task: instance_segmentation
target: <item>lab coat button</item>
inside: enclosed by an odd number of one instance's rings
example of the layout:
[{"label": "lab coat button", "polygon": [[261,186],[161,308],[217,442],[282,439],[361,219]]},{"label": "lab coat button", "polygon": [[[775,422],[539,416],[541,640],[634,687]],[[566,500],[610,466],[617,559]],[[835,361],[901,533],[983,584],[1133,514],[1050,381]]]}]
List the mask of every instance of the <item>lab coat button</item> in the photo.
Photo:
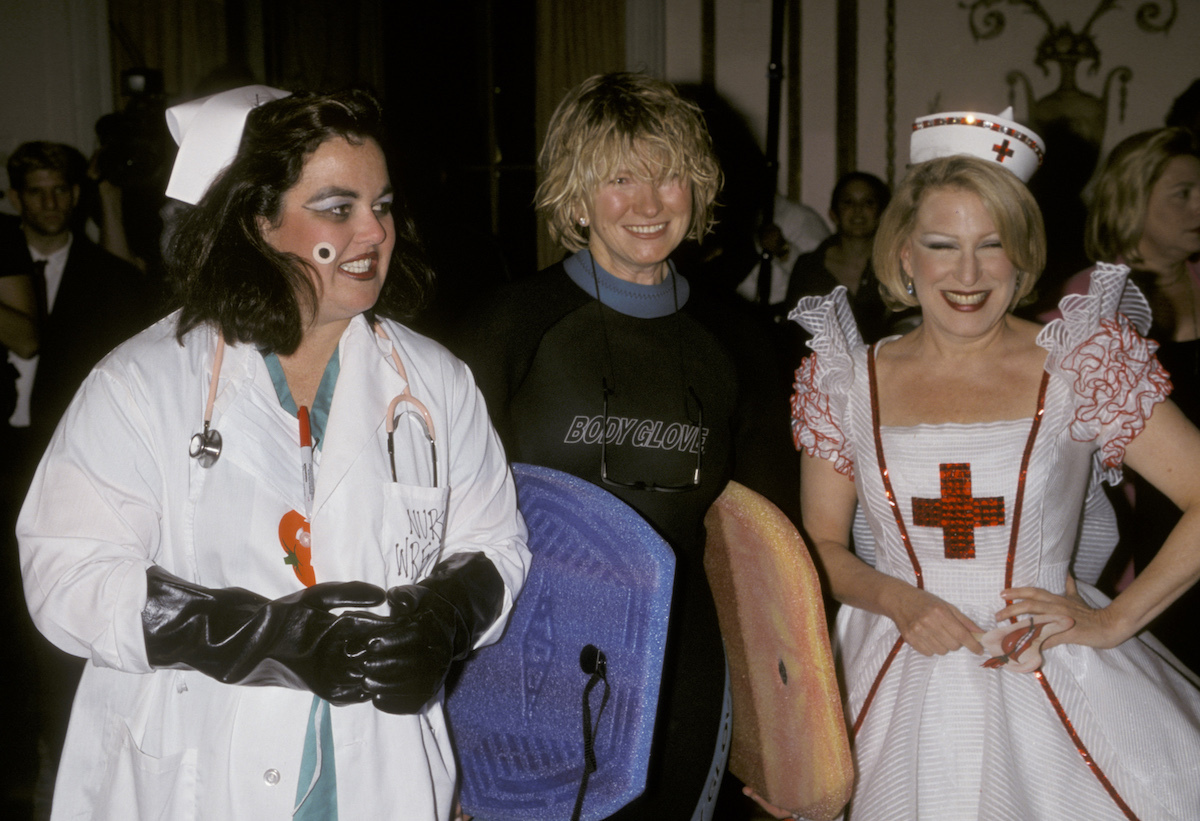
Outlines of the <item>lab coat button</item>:
[{"label": "lab coat button", "polygon": [[269,786],[274,786],[278,784],[281,777],[278,770],[272,768],[267,770],[266,770],[263,776],[264,782]]}]

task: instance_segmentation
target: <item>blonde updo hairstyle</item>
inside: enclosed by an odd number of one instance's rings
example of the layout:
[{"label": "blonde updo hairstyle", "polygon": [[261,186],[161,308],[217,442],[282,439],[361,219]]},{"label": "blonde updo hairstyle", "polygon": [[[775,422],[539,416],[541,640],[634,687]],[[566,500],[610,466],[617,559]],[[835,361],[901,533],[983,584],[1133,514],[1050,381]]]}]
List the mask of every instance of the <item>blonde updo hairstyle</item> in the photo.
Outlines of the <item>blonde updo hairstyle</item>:
[{"label": "blonde updo hairstyle", "polygon": [[692,205],[688,238],[701,239],[713,225],[713,204],[721,185],[721,173],[699,107],[681,97],[671,84],[640,73],[620,72],[593,76],[568,93],[555,110],[538,160],[541,176],[535,203],[546,219],[553,239],[574,253],[589,246],[589,232],[578,220],[586,214],[585,206],[602,183],[618,170],[647,171],[654,183],[676,176],[690,185]]},{"label": "blonde updo hairstyle", "polygon": [[1004,252],[1017,271],[1016,292],[1010,310],[1031,294],[1045,266],[1047,245],[1043,220],[1039,207],[1026,186],[1011,172],[992,162],[967,155],[955,155],[921,163],[911,168],[882,215],[873,250],[873,263],[884,301],[894,308],[919,306],[917,298],[907,292],[908,279],[901,265],[900,251],[912,237],[919,207],[929,192],[947,189],[969,192],[978,196],[996,226]]},{"label": "blonde updo hairstyle", "polygon": [[1111,152],[1097,180],[1086,224],[1084,241],[1085,251],[1093,261],[1115,261],[1119,259],[1135,267],[1144,262],[1138,247],[1145,228],[1148,202],[1153,188],[1172,159],[1181,156],[1200,157],[1200,139],[1187,128],[1169,127],[1141,132],[1124,139]]}]

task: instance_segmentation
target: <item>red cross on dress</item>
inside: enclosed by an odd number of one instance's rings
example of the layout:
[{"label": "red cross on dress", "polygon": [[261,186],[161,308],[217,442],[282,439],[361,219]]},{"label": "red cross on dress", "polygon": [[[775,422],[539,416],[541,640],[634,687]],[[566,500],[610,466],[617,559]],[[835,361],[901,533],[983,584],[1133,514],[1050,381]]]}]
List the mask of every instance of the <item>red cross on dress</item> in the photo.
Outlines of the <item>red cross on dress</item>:
[{"label": "red cross on dress", "polygon": [[1001,143],[993,145],[991,150],[997,153],[996,160],[999,163],[1003,163],[1005,158],[1014,156],[1014,152],[1010,147],[1010,140],[1006,139]]},{"label": "red cross on dress", "polygon": [[971,559],[975,557],[974,531],[975,527],[1004,525],[1005,520],[1004,497],[972,498],[971,471],[969,463],[944,463],[939,466],[941,499],[912,499],[913,522],[915,526],[943,527],[945,556],[949,559]]}]

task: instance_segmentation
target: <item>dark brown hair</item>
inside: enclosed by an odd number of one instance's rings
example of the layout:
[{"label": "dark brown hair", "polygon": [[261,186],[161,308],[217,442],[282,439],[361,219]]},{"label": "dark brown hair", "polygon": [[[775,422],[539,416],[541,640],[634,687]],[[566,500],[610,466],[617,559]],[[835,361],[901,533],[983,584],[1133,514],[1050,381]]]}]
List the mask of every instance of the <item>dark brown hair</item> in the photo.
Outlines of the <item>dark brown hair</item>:
[{"label": "dark brown hair", "polygon": [[78,185],[82,183],[86,170],[87,161],[79,151],[71,146],[63,144],[43,141],[35,141],[22,144],[8,157],[7,168],[11,188],[17,191],[25,190],[27,176],[34,171],[47,170],[59,172],[68,185]]},{"label": "dark brown hair", "polygon": [[[277,226],[285,193],[299,181],[306,161],[326,140],[341,138],[357,146],[369,140],[385,146],[380,105],[371,94],[354,90],[330,94],[299,93],[258,106],[249,113],[237,156],[216,179],[198,204],[181,215],[170,242],[167,263],[179,287],[180,312],[177,339],[202,323],[212,324],[229,343],[242,342],[287,355],[302,341],[304,306],[316,306],[317,292],[306,270],[312,266],[307,260],[272,249],[260,232],[261,219]],[[432,287],[433,275],[425,261],[413,221],[397,196],[393,208],[396,232],[395,250],[378,301],[367,317],[409,318],[423,305]]]}]

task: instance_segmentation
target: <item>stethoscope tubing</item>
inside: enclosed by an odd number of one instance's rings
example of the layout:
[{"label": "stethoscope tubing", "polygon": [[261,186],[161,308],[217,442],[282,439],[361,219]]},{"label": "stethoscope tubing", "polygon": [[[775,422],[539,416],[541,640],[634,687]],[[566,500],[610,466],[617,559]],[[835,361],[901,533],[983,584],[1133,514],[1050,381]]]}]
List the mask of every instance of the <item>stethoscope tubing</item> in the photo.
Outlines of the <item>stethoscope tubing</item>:
[{"label": "stethoscope tubing", "polygon": [[[377,336],[389,344],[391,357],[398,373],[405,383],[402,392],[390,401],[386,414],[387,448],[393,482],[397,481],[394,448],[394,433],[399,419],[405,416],[414,416],[421,426],[431,451],[432,477],[433,487],[437,487],[437,454],[435,429],[432,417],[426,405],[411,393],[408,375],[394,344],[379,323],[375,323],[374,330]],[[193,435],[189,443],[189,455],[197,461],[203,469],[212,467],[220,457],[223,445],[220,433],[211,424],[225,349],[225,339],[218,333],[203,421],[203,430]],[[408,403],[412,408],[396,412],[401,403]]]},{"label": "stethoscope tubing", "polygon": [[224,337],[218,333],[213,362],[213,371],[210,381],[203,421],[203,430],[192,437],[189,444],[189,455],[197,460],[202,468],[211,468],[221,456],[223,444],[219,431],[210,428],[225,349]]},{"label": "stethoscope tubing", "polygon": [[[401,393],[393,398],[389,404],[386,417],[387,445],[393,483],[398,480],[395,467],[394,438],[395,428],[399,418],[416,413],[431,450],[432,478],[432,486],[437,488],[437,456],[434,425],[431,414],[425,404],[412,395],[410,388],[411,384],[404,366],[396,350],[395,345],[377,322],[374,327],[376,335],[390,344],[390,354],[398,373],[406,384]],[[412,404],[413,409],[396,413],[396,408],[402,403]]]}]

